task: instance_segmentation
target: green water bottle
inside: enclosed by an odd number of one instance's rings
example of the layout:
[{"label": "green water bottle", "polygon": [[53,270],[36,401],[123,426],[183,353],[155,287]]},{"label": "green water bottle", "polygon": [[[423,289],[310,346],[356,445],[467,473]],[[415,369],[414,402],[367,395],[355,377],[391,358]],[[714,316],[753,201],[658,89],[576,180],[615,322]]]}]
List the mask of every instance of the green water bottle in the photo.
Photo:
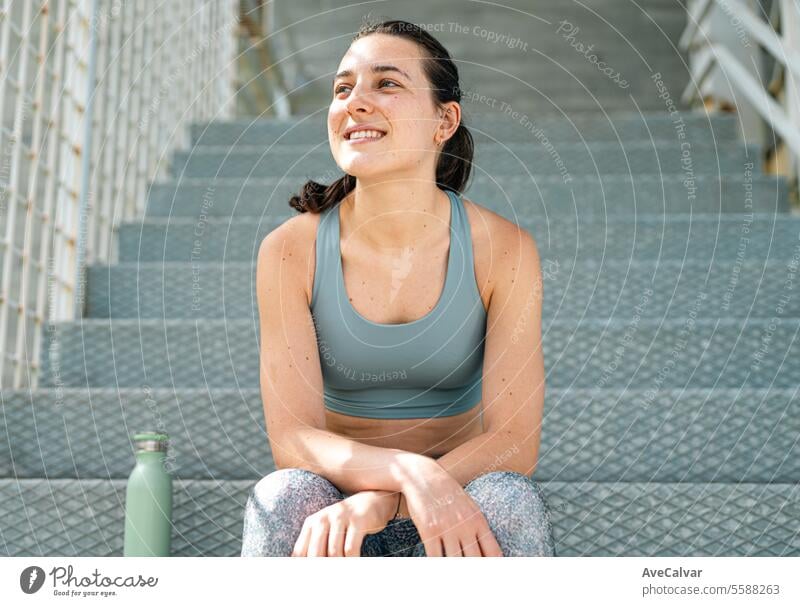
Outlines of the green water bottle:
[{"label": "green water bottle", "polygon": [[150,431],[136,434],[133,438],[135,448],[136,464],[128,479],[126,495],[124,542],[124,556],[170,556],[172,501],[172,478],[164,466],[169,436],[163,433]]}]

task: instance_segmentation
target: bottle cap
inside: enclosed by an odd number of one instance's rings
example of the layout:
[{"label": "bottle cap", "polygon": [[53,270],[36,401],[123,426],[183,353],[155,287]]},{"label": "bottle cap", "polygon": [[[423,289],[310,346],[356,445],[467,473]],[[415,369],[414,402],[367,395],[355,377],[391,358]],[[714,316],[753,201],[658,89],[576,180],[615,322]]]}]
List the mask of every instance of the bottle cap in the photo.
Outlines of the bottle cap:
[{"label": "bottle cap", "polygon": [[162,451],[166,452],[169,438],[168,435],[162,432],[153,431],[137,432],[133,437],[136,452],[145,451],[150,451],[155,452]]}]

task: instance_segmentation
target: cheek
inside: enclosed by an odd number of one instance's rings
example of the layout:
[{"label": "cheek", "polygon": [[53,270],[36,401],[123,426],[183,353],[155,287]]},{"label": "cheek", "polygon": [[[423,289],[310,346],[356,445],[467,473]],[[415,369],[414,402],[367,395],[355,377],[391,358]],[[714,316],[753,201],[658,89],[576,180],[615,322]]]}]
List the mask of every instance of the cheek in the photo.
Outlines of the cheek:
[{"label": "cheek", "polygon": [[336,134],[346,120],[344,113],[340,108],[330,108],[327,119],[327,128],[329,139],[336,139]]}]

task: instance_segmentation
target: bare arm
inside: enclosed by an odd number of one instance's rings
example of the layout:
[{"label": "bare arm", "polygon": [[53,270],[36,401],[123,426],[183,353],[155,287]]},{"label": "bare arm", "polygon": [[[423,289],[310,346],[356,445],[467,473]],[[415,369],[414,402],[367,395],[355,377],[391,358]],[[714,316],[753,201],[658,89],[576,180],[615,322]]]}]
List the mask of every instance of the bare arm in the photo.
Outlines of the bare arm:
[{"label": "bare arm", "polygon": [[481,473],[508,470],[530,475],[536,466],[540,441],[540,432],[543,412],[545,376],[541,338],[541,314],[543,295],[540,261],[534,240],[526,230],[515,227],[504,244],[509,260],[503,268],[503,274],[496,282],[488,310],[482,386],[485,433],[467,441],[438,459],[437,463],[463,486]]},{"label": "bare arm", "polygon": [[256,282],[260,329],[260,384],[269,440],[276,466],[306,469],[326,478],[344,492],[355,493],[367,490],[401,491],[418,465],[429,466],[433,460],[428,457],[402,450],[366,445],[326,430],[322,397],[323,385],[316,333],[304,288],[309,252],[295,220],[291,219],[266,236],[259,249],[256,276]]}]

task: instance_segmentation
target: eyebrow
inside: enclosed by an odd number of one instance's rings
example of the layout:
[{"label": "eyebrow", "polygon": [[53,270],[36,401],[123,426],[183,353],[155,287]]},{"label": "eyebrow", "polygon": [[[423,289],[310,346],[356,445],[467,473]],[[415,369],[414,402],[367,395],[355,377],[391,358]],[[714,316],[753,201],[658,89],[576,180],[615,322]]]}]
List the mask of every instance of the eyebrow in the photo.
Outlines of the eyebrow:
[{"label": "eyebrow", "polygon": [[[386,64],[378,64],[376,65],[372,65],[370,71],[373,73],[381,73],[390,71],[397,72],[404,76],[408,81],[412,80],[408,73],[395,66]],[[350,70],[342,70],[336,74],[331,84],[335,84],[338,79],[351,76],[354,73]]]}]

